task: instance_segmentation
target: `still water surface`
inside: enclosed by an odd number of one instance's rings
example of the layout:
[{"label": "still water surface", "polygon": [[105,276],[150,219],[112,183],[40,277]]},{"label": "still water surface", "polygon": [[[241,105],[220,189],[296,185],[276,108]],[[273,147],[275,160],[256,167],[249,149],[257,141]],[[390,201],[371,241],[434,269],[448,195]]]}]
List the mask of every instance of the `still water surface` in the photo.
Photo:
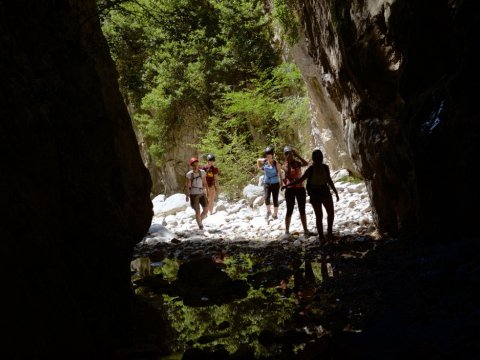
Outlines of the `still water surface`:
[{"label": "still water surface", "polygon": [[161,315],[169,326],[167,345],[171,354],[161,359],[180,359],[188,349],[219,350],[226,351],[231,354],[248,351],[257,358],[278,358],[279,354],[295,354],[302,350],[308,342],[315,342],[325,331],[315,318],[321,312],[317,292],[323,278],[333,276],[333,270],[330,264],[319,257],[306,259],[304,254],[286,254],[274,260],[268,260],[265,256],[248,253],[239,253],[232,255],[221,253],[214,257],[197,262],[183,263],[175,259],[167,259],[152,264],[154,271],[154,278],[161,282],[161,286],[149,286],[148,282],[135,281],[139,276],[133,276],[137,296],[144,297]]}]

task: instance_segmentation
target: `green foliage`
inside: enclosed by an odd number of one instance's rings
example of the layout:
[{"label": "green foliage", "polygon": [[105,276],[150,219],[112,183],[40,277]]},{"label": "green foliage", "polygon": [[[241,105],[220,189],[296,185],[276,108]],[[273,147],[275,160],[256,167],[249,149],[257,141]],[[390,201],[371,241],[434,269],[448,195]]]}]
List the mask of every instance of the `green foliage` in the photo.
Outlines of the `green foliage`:
[{"label": "green foliage", "polygon": [[155,275],[159,275],[161,274],[165,280],[172,281],[176,280],[177,275],[180,265],[178,260],[165,258],[162,262],[163,262],[162,266],[154,268],[154,273]]},{"label": "green foliage", "polygon": [[286,0],[274,0],[273,16],[275,20],[281,29],[281,37],[286,40],[287,44],[292,45],[298,42],[299,34],[300,24],[293,10],[294,4],[288,4],[293,2],[292,1]]},{"label": "green foliage", "polygon": [[[266,329],[278,332],[283,330],[284,323],[289,321],[295,307],[295,297],[284,298],[273,288],[265,288],[261,287],[258,289],[250,288],[247,297],[231,303],[217,306],[199,307],[186,307],[181,300],[169,299],[165,294],[163,298],[167,316],[176,334],[176,338],[171,350],[175,352],[182,352],[186,344],[193,341],[198,348],[207,348],[217,345],[223,345],[228,352],[234,353],[244,346],[252,347],[255,351],[257,357],[274,354],[281,355],[281,348],[271,347],[267,348],[259,344],[258,337],[261,331]],[[223,322],[227,322],[231,325],[224,335],[206,344],[200,344],[196,341],[203,335],[219,334],[218,326]],[[268,304],[260,309],[258,304]]]},{"label": "green foliage", "polygon": [[247,280],[247,277],[251,275],[251,270],[255,265],[260,264],[264,271],[272,270],[270,266],[264,266],[264,258],[254,258],[251,254],[245,253],[241,253],[231,257],[230,256],[226,257],[224,263],[226,267],[224,271],[227,273],[232,280]]},{"label": "green foliage", "polygon": [[365,181],[362,179],[351,175],[347,175],[339,179],[338,181],[343,182],[347,182],[356,184],[358,183],[362,183]]},{"label": "green foliage", "polygon": [[[221,344],[229,353],[234,353],[244,346],[248,346],[254,349],[256,357],[280,355],[282,350],[280,346],[265,347],[259,343],[258,338],[263,329],[279,333],[284,330],[285,324],[289,322],[296,306],[294,295],[285,297],[273,287],[260,286],[259,288],[250,287],[246,298],[238,299],[230,303],[200,307],[187,307],[180,298],[162,294],[160,299],[155,298],[157,295],[144,289],[137,289],[137,294],[143,296],[156,306],[161,303],[162,310],[171,326],[174,333],[170,351],[174,353],[184,353],[187,344],[193,343],[195,347],[206,349]],[[250,254],[239,254],[225,260],[225,272],[234,279],[245,279],[252,274],[253,265],[257,266],[258,271],[269,271],[271,266],[264,266],[264,258],[256,258]],[[197,340],[202,336],[211,336],[215,339],[205,345]],[[228,329],[220,330],[219,325],[226,322],[230,324]],[[167,263],[164,258],[162,270]],[[290,290],[293,286],[293,281],[289,284]],[[174,276],[170,276],[169,281],[173,280]]]},{"label": "green foliage", "polygon": [[[240,90],[225,92],[223,96],[218,102],[219,112],[210,118],[207,131],[198,147],[201,152],[215,152],[218,165],[221,170],[222,187],[228,196],[234,198],[239,196],[244,185],[253,179],[258,172],[256,168],[256,159],[261,156],[264,148],[269,144],[281,149],[286,144],[296,143],[296,132],[299,127],[305,126],[309,118],[308,102],[304,90],[299,71],[293,64],[284,63],[272,69],[268,69],[262,76],[251,82],[250,86]],[[301,151],[303,146],[296,147]]]},{"label": "green foliage", "polygon": [[[193,115],[197,130],[205,131],[201,141],[194,137],[192,146],[205,153],[214,153],[221,173],[221,188],[229,197],[238,197],[243,187],[258,174],[255,163],[266,145],[282,146],[297,143],[297,131],[308,119],[308,105],[302,80],[298,70],[293,64],[282,63],[279,51],[272,46],[273,32],[272,17],[264,11],[263,2],[256,0],[97,0],[102,13],[102,27],[118,69],[121,90],[154,160],[161,166],[175,143],[177,133]],[[285,0],[275,0],[274,19],[282,24],[285,36],[292,37],[297,23]]]}]

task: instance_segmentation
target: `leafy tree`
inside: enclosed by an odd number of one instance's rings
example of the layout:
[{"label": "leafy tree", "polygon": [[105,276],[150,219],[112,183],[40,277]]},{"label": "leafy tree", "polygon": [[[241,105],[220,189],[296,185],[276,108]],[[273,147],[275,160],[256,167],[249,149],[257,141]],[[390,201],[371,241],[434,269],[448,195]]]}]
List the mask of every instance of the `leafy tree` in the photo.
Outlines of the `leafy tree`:
[{"label": "leafy tree", "polygon": [[[225,92],[217,105],[218,113],[210,118],[209,126],[199,148],[202,152],[214,152],[222,156],[217,156],[219,166],[222,170],[222,183],[228,195],[234,198],[239,196],[243,185],[251,181],[257,173],[256,166],[256,159],[261,156],[264,148],[269,144],[281,150],[285,143],[296,143],[296,128],[305,126],[309,117],[308,102],[304,92],[298,69],[292,64],[282,64],[272,70],[268,69],[265,75],[253,81],[251,86],[237,91]],[[299,151],[305,150],[301,145]]]},{"label": "leafy tree", "polygon": [[292,45],[298,42],[299,32],[300,23],[292,9],[298,7],[298,3],[292,0],[274,0],[273,17],[278,25],[281,31],[281,37],[288,43],[286,44]]},{"label": "leafy tree", "polygon": [[[308,119],[308,108],[302,81],[298,71],[292,64],[281,63],[280,50],[273,46],[272,16],[266,12],[260,0],[99,0],[99,8],[102,12],[102,26],[120,75],[121,90],[140,130],[158,164],[163,165],[165,155],[175,142],[175,135],[192,116],[205,134],[202,141],[191,144],[205,153],[215,153],[222,175],[222,187],[230,197],[238,196],[242,187],[256,175],[255,160],[265,146],[271,144],[281,146],[286,143],[295,143],[297,127]],[[286,7],[280,13],[286,18]]]}]

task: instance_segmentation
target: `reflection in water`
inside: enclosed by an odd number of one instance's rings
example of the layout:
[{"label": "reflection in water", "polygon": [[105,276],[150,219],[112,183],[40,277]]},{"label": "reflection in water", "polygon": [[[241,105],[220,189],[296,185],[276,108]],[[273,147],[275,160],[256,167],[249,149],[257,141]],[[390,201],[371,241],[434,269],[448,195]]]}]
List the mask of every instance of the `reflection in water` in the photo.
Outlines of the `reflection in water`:
[{"label": "reflection in water", "polygon": [[[168,359],[180,358],[185,351],[192,348],[207,349],[223,347],[231,354],[246,346],[255,353],[255,357],[270,357],[275,358],[276,354],[285,354],[286,348],[293,354],[304,347],[306,342],[321,335],[321,326],[314,329],[299,324],[299,317],[305,317],[310,311],[310,304],[316,295],[316,290],[321,280],[331,275],[324,260],[320,262],[298,259],[284,259],[283,263],[270,262],[258,255],[240,254],[231,257],[222,252],[212,257],[212,263],[232,280],[245,282],[248,288],[246,295],[240,298],[227,297],[213,301],[203,294],[196,302],[189,301],[190,306],[185,306],[185,290],[173,289],[182,284],[177,277],[182,264],[177,260],[165,259],[158,263],[153,263],[154,271],[159,280],[151,282],[152,286],[147,282],[137,282],[136,295],[144,296],[169,321],[172,332],[172,338],[169,342],[170,350],[172,354]],[[230,290],[222,283],[218,284],[212,283],[204,286],[217,287],[216,292],[210,292],[211,296],[224,296],[217,290],[225,286],[226,291]]]},{"label": "reflection in water", "polygon": [[[295,305],[291,298],[283,298],[273,289],[263,289],[250,289],[247,298],[228,304],[198,308],[183,306],[182,301],[165,301],[165,305],[171,325],[175,329],[177,337],[172,347],[173,352],[185,351],[185,345],[192,345],[196,343],[196,347],[201,347],[207,338],[211,340],[205,345],[212,346],[222,344],[228,352],[233,353],[237,351],[242,344],[254,346],[256,355],[268,355],[258,342],[258,336],[261,331],[267,329],[274,332],[281,331],[285,323],[289,318]],[[222,330],[220,324],[228,324],[228,327]],[[272,349],[269,349],[270,355]]]}]

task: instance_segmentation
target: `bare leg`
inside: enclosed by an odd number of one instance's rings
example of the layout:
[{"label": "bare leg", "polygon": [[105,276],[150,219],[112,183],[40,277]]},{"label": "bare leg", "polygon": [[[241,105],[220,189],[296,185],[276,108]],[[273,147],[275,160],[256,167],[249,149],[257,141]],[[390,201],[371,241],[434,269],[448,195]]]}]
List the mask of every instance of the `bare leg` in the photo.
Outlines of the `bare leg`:
[{"label": "bare leg", "polygon": [[205,219],[208,215],[208,212],[209,210],[207,206],[205,208],[204,206],[201,214],[201,220]]},{"label": "bare leg", "polygon": [[276,218],[277,218],[278,214],[279,207],[274,207],[273,217]]},{"label": "bare leg", "polygon": [[327,215],[327,237],[331,240],[333,236],[333,231],[332,233],[333,228],[334,216],[334,206],[332,196],[325,198],[324,205]]},{"label": "bare leg", "polygon": [[305,234],[309,233],[308,229],[307,224],[306,214],[301,214],[300,217],[303,229]]},{"label": "bare leg", "polygon": [[291,216],[286,216],[285,219],[285,225],[286,233],[289,233],[289,229],[291,221]]},{"label": "bare leg", "polygon": [[323,230],[323,219],[322,204],[320,203],[314,203],[316,204],[312,204],[315,213],[316,219],[316,225],[318,233],[318,235],[320,239],[324,239]]},{"label": "bare leg", "polygon": [[201,229],[203,228],[202,220],[202,216],[199,211],[196,210],[195,212],[195,216],[198,227]]},{"label": "bare leg", "polygon": [[266,216],[267,220],[270,215],[271,213],[271,205],[266,205],[267,212]]},{"label": "bare leg", "polygon": [[208,209],[211,215],[212,213],[213,215],[214,201],[216,193],[215,189],[216,188],[213,187],[209,188],[208,199]]}]

